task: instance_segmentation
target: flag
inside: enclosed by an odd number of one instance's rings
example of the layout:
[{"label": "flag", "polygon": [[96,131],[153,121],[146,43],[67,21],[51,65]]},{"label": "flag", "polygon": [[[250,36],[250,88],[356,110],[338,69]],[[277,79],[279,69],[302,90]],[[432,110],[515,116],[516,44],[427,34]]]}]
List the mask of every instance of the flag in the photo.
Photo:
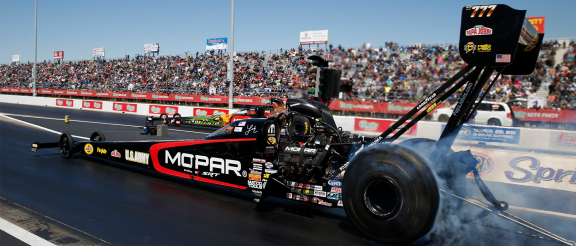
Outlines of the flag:
[{"label": "flag", "polygon": [[496,57],[496,62],[502,62],[509,63],[511,60],[511,55],[509,54],[497,54]]}]

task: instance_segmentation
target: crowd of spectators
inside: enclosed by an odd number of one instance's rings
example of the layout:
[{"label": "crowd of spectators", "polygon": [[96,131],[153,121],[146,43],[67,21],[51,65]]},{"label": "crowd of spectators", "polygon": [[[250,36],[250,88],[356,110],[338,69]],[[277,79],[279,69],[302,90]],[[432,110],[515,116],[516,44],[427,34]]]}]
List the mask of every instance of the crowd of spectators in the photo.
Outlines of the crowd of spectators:
[{"label": "crowd of spectators", "polygon": [[[234,79],[235,95],[246,96],[303,97],[307,95],[311,81],[311,63],[305,59],[310,54],[332,54],[335,60],[330,63],[330,67],[342,70],[342,88],[349,88],[341,93],[341,100],[376,102],[415,102],[421,100],[466,65],[459,55],[458,47],[454,45],[423,45],[401,46],[391,42],[377,48],[365,43],[361,48],[326,47],[322,49],[281,49],[276,53],[256,52],[239,52],[234,57]],[[107,59],[75,61],[67,61],[62,63],[44,62],[38,64],[37,87],[41,89],[60,89],[105,91],[219,95],[228,95],[227,75],[229,55],[215,51],[187,56],[140,56],[117,59]],[[485,97],[492,101],[507,101],[511,99],[533,97],[541,87],[548,88],[548,104],[540,107],[549,108],[576,109],[576,81],[574,69],[576,46],[574,42],[560,44],[556,41],[544,42],[534,73],[527,76],[503,76],[494,85]],[[0,87],[32,88],[32,63],[0,65]],[[567,48],[562,64],[555,64],[554,59],[558,48]],[[455,100],[458,95],[454,95],[448,100]]]}]

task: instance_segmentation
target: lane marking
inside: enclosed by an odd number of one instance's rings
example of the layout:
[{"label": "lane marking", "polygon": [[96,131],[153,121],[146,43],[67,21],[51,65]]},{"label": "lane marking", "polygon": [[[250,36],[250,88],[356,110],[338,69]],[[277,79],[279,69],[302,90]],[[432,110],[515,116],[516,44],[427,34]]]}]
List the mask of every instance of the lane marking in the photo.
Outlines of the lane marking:
[{"label": "lane marking", "polygon": [[0,219],[0,230],[1,230],[13,236],[23,242],[30,245],[35,246],[56,246],[56,245],[30,232],[7,221],[1,218]]},{"label": "lane marking", "polygon": [[[104,240],[86,232],[74,227],[62,222],[43,214],[36,211],[30,209],[17,203],[10,201],[3,197],[0,197],[0,199],[4,200],[6,202],[10,203],[27,210],[38,215],[49,219],[62,225],[70,228],[85,234],[91,237],[108,244],[112,245],[111,243]],[[0,225],[0,229],[2,229],[6,232],[19,239],[33,246],[40,245],[55,245],[41,238],[39,238],[45,241],[50,244],[35,244],[29,243],[19,238],[13,234],[6,231],[2,225]],[[6,222],[19,229],[29,233],[34,236],[39,237],[27,231],[7,221]],[[1,220],[6,221],[1,218],[0,219]]]},{"label": "lane marking", "polygon": [[[42,130],[54,133],[59,135],[63,133],[53,130],[37,125],[24,121],[20,120],[7,116],[4,114],[0,113],[0,116],[25,124],[38,128]],[[88,140],[90,140],[89,138],[80,136],[72,135],[72,137],[77,138]]]},{"label": "lane marking", "polygon": [[528,208],[521,207],[509,205],[509,209],[513,209],[526,211],[543,214],[552,215],[556,216],[569,218],[574,219],[576,219],[576,215],[563,213],[550,211],[545,210],[541,210]]},{"label": "lane marking", "polygon": [[[99,124],[109,125],[118,126],[131,127],[142,128],[142,126],[128,125],[112,123],[102,122],[87,121],[77,120],[69,120],[71,121],[84,123]],[[26,115],[14,114],[4,114],[0,113],[0,115],[3,115],[7,117],[6,115],[22,117],[23,117],[52,120],[64,120],[62,119],[45,117],[35,116]],[[210,133],[201,132],[184,130],[170,129],[168,130],[173,131],[188,132],[192,133],[203,134],[209,135]]]}]

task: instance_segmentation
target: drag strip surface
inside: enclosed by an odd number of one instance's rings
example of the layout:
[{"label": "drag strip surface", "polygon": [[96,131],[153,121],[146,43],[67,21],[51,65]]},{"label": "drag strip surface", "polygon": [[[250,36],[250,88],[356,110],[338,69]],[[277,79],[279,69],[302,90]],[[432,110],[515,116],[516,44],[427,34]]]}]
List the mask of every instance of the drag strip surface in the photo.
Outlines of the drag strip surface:
[{"label": "drag strip surface", "polygon": [[[275,198],[266,198],[260,206],[255,205],[252,194],[226,188],[175,178],[147,170],[97,159],[77,156],[71,159],[61,159],[57,149],[42,149],[36,153],[30,152],[30,144],[34,142],[54,142],[59,137],[55,134],[8,120],[0,121],[0,196],[7,205],[0,204],[0,217],[28,230],[37,231],[37,235],[57,245],[233,245],[300,245],[304,244],[353,245],[374,245],[371,241],[365,239],[349,221],[343,209],[333,209]],[[95,130],[102,131],[110,141],[157,139],[201,139],[213,130],[169,126],[169,136],[165,138],[141,134],[137,126],[143,125],[144,117],[140,116],[68,109],[0,104],[0,112],[8,116],[57,131],[87,137]],[[521,245],[559,245],[552,242],[534,239],[528,235],[519,235],[487,227],[459,233],[469,242],[481,242],[487,245],[509,245],[512,241]],[[33,216],[24,223],[18,217],[4,214],[9,206],[33,212]],[[539,214],[535,223],[555,224],[558,218]],[[573,220],[562,220],[562,226],[567,229],[560,235],[565,236],[576,224]],[[64,115],[70,115],[72,121],[69,125],[63,122]],[[51,226],[34,226],[34,224]]]}]

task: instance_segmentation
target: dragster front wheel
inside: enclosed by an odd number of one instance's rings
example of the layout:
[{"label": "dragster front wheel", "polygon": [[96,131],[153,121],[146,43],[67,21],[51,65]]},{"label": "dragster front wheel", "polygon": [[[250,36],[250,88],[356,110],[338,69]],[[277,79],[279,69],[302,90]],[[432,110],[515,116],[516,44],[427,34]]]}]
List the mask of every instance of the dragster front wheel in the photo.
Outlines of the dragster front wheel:
[{"label": "dragster front wheel", "polygon": [[415,241],[428,233],[433,226],[438,210],[440,200],[438,187],[432,171],[428,166],[425,159],[415,152],[403,146],[387,144],[380,144],[364,150],[355,156],[351,161],[344,176],[343,185],[343,194],[344,206],[346,213],[355,226],[366,236],[381,243],[405,244]]},{"label": "dragster front wheel", "polygon": [[174,114],[173,119],[173,123],[177,126],[179,126],[181,123],[181,115],[179,113],[175,113],[177,114]]},{"label": "dragster front wheel", "polygon": [[90,141],[104,141],[105,143],[106,139],[103,133],[99,131],[96,131],[91,134]]},{"label": "dragster front wheel", "polygon": [[73,152],[74,142],[72,137],[71,134],[65,132],[60,135],[58,143],[59,150],[60,154],[62,157],[67,159],[71,157]]},{"label": "dragster front wheel", "polygon": [[160,123],[163,124],[168,124],[169,120],[169,116],[165,113],[162,113],[159,118]]}]

